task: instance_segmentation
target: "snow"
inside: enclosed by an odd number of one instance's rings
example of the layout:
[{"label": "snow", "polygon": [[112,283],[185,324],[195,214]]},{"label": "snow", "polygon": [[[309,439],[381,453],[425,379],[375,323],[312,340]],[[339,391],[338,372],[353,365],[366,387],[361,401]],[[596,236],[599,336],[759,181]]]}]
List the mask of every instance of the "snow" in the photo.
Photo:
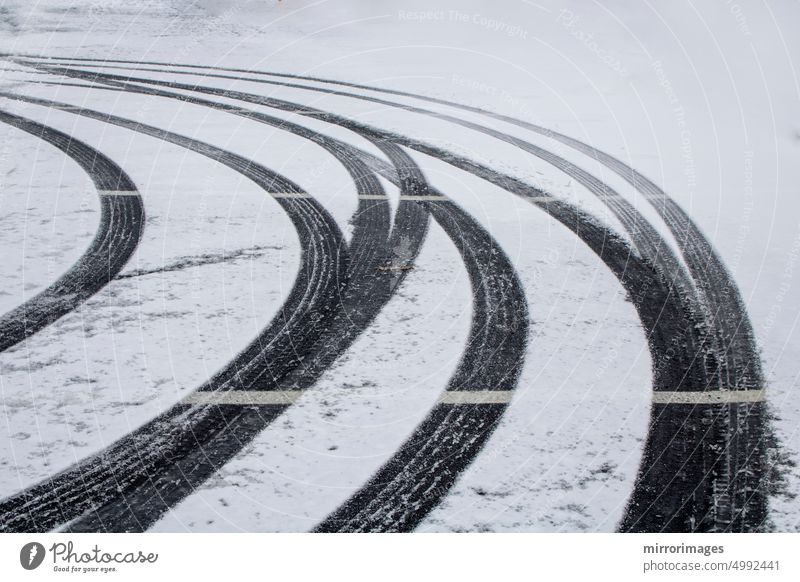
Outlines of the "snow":
[{"label": "snow", "polygon": [[[478,106],[550,127],[619,157],[663,187],[692,216],[719,252],[740,287],[759,339],[776,435],[787,458],[800,463],[800,405],[797,398],[800,232],[795,189],[800,177],[800,82],[794,66],[800,42],[793,30],[800,8],[794,1],[622,2],[607,5],[569,0],[493,3],[468,0],[355,2],[184,0],[36,2],[0,0],[0,52],[178,62],[305,74],[416,92]],[[291,287],[299,260],[299,246],[290,223],[274,201],[231,170],[173,145],[77,116],[2,99],[0,106],[69,132],[111,156],[132,176],[146,202],[147,232],[126,273],[189,262],[190,266],[117,280],[76,311],[0,357],[1,440],[0,493],[13,493],[94,452],[156,415],[220,368],[270,320]],[[631,487],[647,426],[650,359],[636,315],[609,271],[573,236],[537,209],[488,184],[419,154],[412,154],[433,184],[461,204],[498,239],[523,280],[533,322],[519,393],[486,448],[446,499],[420,527],[426,531],[613,531]],[[317,386],[216,476],[155,527],[163,531],[304,531],[338,505],[387,459],[429,409],[457,363],[469,323],[470,297],[456,252],[438,227],[432,228],[416,268],[378,319]],[[80,255],[95,231],[100,210],[93,188],[77,165],[30,135],[3,126],[0,156],[0,235],[5,261],[0,273],[0,310],[11,309],[58,277]],[[281,131],[216,111],[151,97],[28,84],[43,78],[15,65],[0,72],[0,89],[82,104],[192,136],[245,155],[294,180],[325,204],[347,236],[356,192],[345,171],[317,146]],[[506,144],[447,123],[361,101],[254,83],[202,78],[203,83],[299,101],[441,145],[577,203],[619,232],[619,225],[590,194],[558,171]],[[586,158],[520,128],[442,106],[393,95],[391,99],[483,123],[549,148],[598,176],[634,202],[663,235],[665,227],[628,185]],[[800,531],[798,500],[779,493],[770,500],[772,525],[779,531]],[[363,139],[317,120],[278,114],[375,153]],[[784,467],[787,491],[800,487],[799,469]],[[199,82],[201,77],[180,75],[178,81]]]}]

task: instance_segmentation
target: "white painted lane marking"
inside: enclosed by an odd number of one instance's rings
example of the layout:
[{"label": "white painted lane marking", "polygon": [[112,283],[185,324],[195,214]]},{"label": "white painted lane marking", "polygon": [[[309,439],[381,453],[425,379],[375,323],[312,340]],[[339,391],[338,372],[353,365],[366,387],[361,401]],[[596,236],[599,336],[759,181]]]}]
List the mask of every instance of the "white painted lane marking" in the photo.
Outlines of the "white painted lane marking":
[{"label": "white painted lane marking", "polygon": [[[651,200],[666,200],[669,198],[665,195],[661,194],[648,194],[638,193],[638,195],[646,199]],[[621,199],[626,198],[618,193],[609,193],[607,194],[601,194],[595,195],[601,199]]]},{"label": "white painted lane marking", "polygon": [[304,391],[240,391],[206,392],[199,391],[191,394],[182,401],[184,404],[243,405],[287,405],[292,404],[298,400]]},{"label": "white painted lane marking", "polygon": [[[295,403],[305,391],[226,391],[224,392],[194,392],[183,400],[183,404],[248,405],[287,405]],[[765,400],[765,390],[742,390],[740,391],[714,391],[654,392],[652,399],[655,404],[707,404],[760,402]],[[475,390],[462,390],[458,391],[445,391],[438,400],[438,404],[505,404],[511,402],[515,391]]]},{"label": "white painted lane marking", "polygon": [[488,404],[509,403],[513,396],[514,391],[503,391],[481,390],[469,391],[464,390],[460,391],[446,391],[439,397],[438,404]]},{"label": "white painted lane marking", "polygon": [[98,194],[101,196],[140,196],[139,192],[135,190],[129,191],[107,190],[98,190]]},{"label": "white painted lane marking", "polygon": [[[300,398],[304,391],[225,391],[223,392],[194,392],[183,399],[182,403],[192,405],[287,405],[292,404]],[[513,391],[502,391],[480,390],[478,391],[446,391],[440,397],[437,403],[446,404],[487,404],[506,403],[510,402],[513,396]]]},{"label": "white painted lane marking", "polygon": [[447,196],[437,195],[400,195],[399,198],[402,201],[448,201],[450,200]]},{"label": "white painted lane marking", "polygon": [[283,198],[290,199],[297,198],[304,199],[313,198],[310,194],[305,193],[287,192],[277,193],[270,193],[271,196],[275,198]]},{"label": "white painted lane marking", "polygon": [[[426,196],[422,195],[401,195],[398,199],[405,201],[447,201],[451,200],[447,196],[435,195]],[[313,198],[312,195],[305,193],[297,193],[287,192],[285,193],[269,193],[276,198]],[[389,200],[385,195],[375,195],[365,194],[363,195],[359,195],[358,198],[364,200]]]},{"label": "white painted lane marking", "polygon": [[663,392],[657,391],[653,392],[653,402],[657,404],[701,404],[734,403],[761,402],[765,400],[765,390],[760,390],[696,391],[672,392]]}]

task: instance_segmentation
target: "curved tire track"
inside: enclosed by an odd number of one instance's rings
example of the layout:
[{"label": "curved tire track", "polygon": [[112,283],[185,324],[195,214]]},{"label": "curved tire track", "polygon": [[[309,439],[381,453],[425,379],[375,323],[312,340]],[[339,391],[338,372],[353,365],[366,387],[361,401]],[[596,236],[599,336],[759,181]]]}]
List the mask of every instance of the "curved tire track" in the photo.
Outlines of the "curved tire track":
[{"label": "curved tire track", "polygon": [[[237,452],[262,428],[286,408],[270,407],[267,416],[257,410],[252,414],[234,414],[232,409],[225,408],[226,435],[223,440],[213,441],[205,446],[211,453],[200,449],[184,456],[157,476],[128,491],[121,501],[111,500],[91,515],[72,523],[70,529],[91,531],[117,529],[127,531],[140,530],[151,523],[219,468],[220,464]],[[375,316],[405,275],[405,270],[394,274],[370,278],[366,290],[362,286],[353,286],[339,296],[340,307],[330,326],[320,337],[327,341],[320,350],[318,341],[316,347],[325,357],[304,357],[303,373],[293,374],[309,387],[332,360],[348,346]],[[427,214],[414,204],[402,204],[398,212],[392,239],[396,243],[400,237],[405,243],[404,249],[415,256],[427,228]],[[315,138],[351,168],[359,168],[358,175],[353,176],[361,194],[367,193],[372,199],[382,190],[378,182],[361,170],[367,167],[357,158],[344,158],[336,143],[316,134]],[[379,250],[387,248],[385,239],[382,243],[377,237],[359,235],[358,220],[352,246],[369,247],[381,260],[361,261],[361,272],[373,271],[384,262]],[[403,163],[381,168],[389,177],[400,184],[403,191],[413,195],[421,193],[424,186],[409,177],[404,158]],[[246,370],[236,369],[237,388],[251,386],[264,372],[263,365],[251,361]],[[383,199],[378,206],[374,201],[360,201],[360,206],[367,204],[381,209],[381,214],[387,214],[388,204]],[[387,149],[391,158],[398,158],[395,147],[388,144],[378,144]],[[149,504],[140,506],[130,500],[142,497],[149,500]],[[315,378],[309,378],[308,359],[314,364]],[[210,390],[217,385],[208,384],[199,390]],[[207,431],[207,427],[201,424],[196,430]],[[300,126],[294,126],[303,130],[307,136],[310,131]],[[358,270],[354,269],[349,275],[355,278]],[[282,387],[293,383],[284,379]],[[369,226],[362,224],[362,231]]]},{"label": "curved tire track", "polygon": [[[152,82],[154,84],[207,93],[272,107],[332,122],[359,131],[366,131],[378,138],[396,142],[442,160],[534,202],[576,233],[594,232],[592,236],[580,236],[609,266],[620,263],[618,257],[625,256],[625,270],[614,270],[626,288],[641,297],[634,302],[646,332],[654,364],[654,389],[667,391],[707,384],[705,362],[696,358],[701,351],[702,339],[693,333],[686,334],[685,330],[696,330],[696,322],[691,305],[658,266],[640,261],[633,275],[624,276],[631,261],[631,252],[626,245],[613,244],[617,253],[604,253],[606,242],[615,239],[601,229],[597,230],[594,222],[562,202],[543,196],[542,192],[515,179],[498,173],[484,166],[415,140],[365,126],[328,113],[283,101],[265,98],[252,94],[166,82]],[[91,80],[102,79],[104,76],[74,72],[69,75]],[[367,497],[376,493],[369,483],[362,492]],[[682,482],[688,487],[695,485],[697,475],[691,474],[692,479]],[[403,463],[393,459],[386,465],[398,467]],[[330,528],[332,521],[328,520],[321,527]],[[407,450],[401,449],[399,456],[403,456]],[[331,519],[335,520],[342,516],[334,515]],[[445,487],[436,491],[447,492]],[[596,236],[602,232],[602,239]]]},{"label": "curved tire track", "polygon": [[143,202],[133,182],[116,163],[90,146],[52,128],[29,119],[0,110],[0,121],[33,135],[58,148],[80,165],[93,181],[100,200],[101,212],[99,227],[90,245],[73,266],[57,280],[28,301],[0,317],[0,352],[7,350],[74,310],[116,277],[135,251],[142,236],[145,222],[145,212]]},{"label": "curved tire track", "polygon": [[[751,324],[737,287],[711,245],[685,211],[650,180],[620,160],[585,143],[555,131],[519,119],[451,101],[404,91],[383,89],[357,84],[299,75],[272,73],[243,69],[179,65],[187,68],[239,72],[318,82],[407,97],[476,113],[520,127],[558,141],[596,160],[623,178],[647,199],[663,219],[676,239],[694,279],[694,284],[682,274],[683,269],[670,255],[668,248],[654,245],[657,241],[649,236],[636,238],[637,243],[648,256],[655,258],[665,253],[666,271],[676,277],[687,293],[696,285],[705,305],[706,323],[713,334],[717,350],[724,362],[719,388],[723,390],[760,390],[763,386],[763,376]],[[574,172],[575,167],[557,156],[520,139],[487,127],[445,114],[375,97],[299,84],[205,73],[204,76],[250,81],[339,95],[373,102],[445,120],[501,139],[552,163],[585,185],[596,194],[605,194],[586,182],[579,172]],[[630,204],[610,193],[609,206],[635,236],[639,227],[648,228],[648,224]],[[131,67],[135,70],[188,74],[192,72]],[[167,63],[149,62],[144,64],[171,65]],[[133,61],[106,61],[125,63]]]},{"label": "curved tire track", "polygon": [[[637,486],[621,529],[635,531],[747,530],[757,528],[763,521],[766,512],[762,484],[758,475],[764,456],[764,404],[735,404],[693,405],[691,411],[703,410],[701,414],[686,413],[681,405],[654,405],[651,430]],[[312,80],[407,96],[476,112],[527,128],[562,142],[596,159],[626,179],[656,207],[675,236],[704,303],[703,319],[720,359],[721,375],[710,376],[707,371],[664,387],[664,391],[731,389],[760,389],[763,385],[751,328],[738,293],[722,263],[689,217],[655,185],[620,161],[576,140],[529,123],[468,106],[400,91],[381,90],[366,86],[319,79]],[[688,335],[679,327],[672,340],[682,341]],[[292,78],[309,79],[298,75],[273,75]],[[663,363],[654,359],[657,371]],[[259,71],[238,71],[265,75]],[[706,350],[695,350],[694,354],[704,354]],[[696,324],[697,313],[690,313]]]},{"label": "curved tire track", "polygon": [[[137,65],[174,66],[206,71],[213,70],[243,73],[309,81],[407,97],[475,113],[508,123],[556,140],[595,159],[622,177],[647,199],[665,221],[678,242],[700,292],[706,295],[712,326],[718,328],[719,341],[726,356],[728,373],[737,375],[722,378],[724,390],[749,389],[760,390],[763,386],[763,376],[751,324],[737,287],[718,255],[691,218],[658,186],[624,162],[584,142],[544,127],[523,120],[445,99],[437,98],[406,91],[378,88],[356,83],[337,81],[317,77],[243,69],[180,64],[149,61],[140,62],[120,60],[53,58],[45,57],[44,60],[56,60],[104,63],[112,62]],[[367,100],[428,115],[432,115],[460,124],[469,122],[447,115],[373,97],[303,85],[280,83],[263,79],[246,79],[251,81],[295,87]],[[178,74],[191,74],[184,71],[165,71],[161,69],[151,69],[157,72],[168,72]],[[238,77],[214,75],[204,72],[204,76],[242,79]],[[513,137],[502,133],[504,140]],[[131,67],[135,70],[144,70],[139,67]],[[82,66],[105,66],[99,64]]]},{"label": "curved tire track", "polygon": [[[759,531],[766,526],[769,464],[767,459],[768,415],[764,402],[746,403],[652,405],[650,428],[637,481],[619,530],[636,532],[685,531]],[[762,391],[765,383],[751,323],[737,286],[712,246],[686,212],[650,180],[620,160],[583,142],[541,126],[479,108],[408,92],[379,89],[363,85],[290,75],[273,74],[279,77],[303,79],[410,97],[480,114],[518,126],[553,139],[597,160],[627,181],[655,208],[674,236],[688,267],[702,302],[701,316],[707,344],[715,351],[714,376],[688,390]],[[402,105],[380,100],[384,104],[406,108]]]},{"label": "curved tire track", "polygon": [[[524,339],[527,327],[527,314],[520,285],[504,254],[494,243],[486,245],[492,239],[462,211],[455,208],[444,214],[437,208],[433,215],[440,221],[446,220],[449,232],[466,232],[476,230],[482,234],[477,239],[484,248],[470,249],[470,238],[458,245],[472,274],[481,273],[480,289],[502,283],[501,288],[512,286],[515,290],[515,297],[509,308],[509,299],[496,293],[487,300],[498,300],[498,306],[486,304],[487,298],[479,294],[483,301],[476,300],[477,315],[474,322],[470,345],[452,385],[456,386],[477,375],[476,368],[482,366],[482,376],[496,374],[500,369],[515,380],[524,355]],[[183,476],[202,464],[192,457],[204,454],[198,451],[162,473],[153,485],[136,487],[123,501],[109,504],[90,515],[70,524],[71,531],[92,531],[109,528],[103,524],[113,523],[115,529],[131,531],[140,529],[149,522],[149,510],[140,509],[139,501],[149,500],[149,505],[153,506],[153,499],[174,499],[170,492],[187,485],[186,479],[176,479],[176,467]],[[397,180],[401,185],[401,191],[424,200],[427,186],[422,175],[410,159],[398,148],[389,143],[377,142],[393,162]],[[227,440],[208,444],[212,456],[222,455],[221,451],[240,448],[239,443],[246,442],[266,424],[255,418],[257,411],[253,414],[238,416],[229,421],[235,428],[232,437]],[[492,322],[510,318],[509,312],[524,317],[523,325],[515,320],[509,341],[506,328],[499,328]],[[304,382],[308,381],[306,369],[295,375]],[[475,257],[481,257],[490,266],[481,268]],[[122,502],[128,507],[127,511],[119,511]],[[431,203],[420,201],[419,204],[430,207]],[[184,487],[183,497],[191,488]],[[231,410],[226,405],[219,409]],[[484,431],[484,437],[491,431]],[[409,206],[404,202],[401,207]]]},{"label": "curved tire track", "polygon": [[[200,457],[213,463],[225,462],[226,447],[217,445],[246,438],[267,421],[279,414],[286,406],[250,407],[233,408],[190,404],[179,404],[101,452],[37,485],[0,502],[0,531],[44,531],[73,520],[103,504],[108,497],[114,498],[148,481],[164,467],[183,462],[188,475],[197,467],[190,465]],[[79,114],[159,138],[194,151],[226,165],[249,178],[269,193],[298,195],[276,198],[294,224],[300,239],[302,254],[298,277],[280,312],[263,332],[236,359],[203,385],[200,390],[228,391],[238,388],[272,390],[298,362],[298,355],[305,352],[328,325],[337,308],[341,289],[347,278],[347,251],[335,222],[321,206],[287,179],[249,160],[208,144],[133,121],[84,108]],[[66,104],[4,93],[7,97],[74,112],[74,108]],[[259,368],[258,385],[243,382],[244,372],[255,365]]]},{"label": "curved tire track", "polygon": [[[179,88],[204,92],[252,103],[265,104],[342,125],[371,137],[400,142],[472,173],[540,205],[553,216],[575,232],[611,267],[633,299],[648,337],[648,343],[653,357],[656,389],[669,390],[684,384],[690,386],[706,382],[706,371],[702,362],[697,359],[700,342],[694,335],[685,336],[683,329],[695,329],[691,308],[660,268],[634,257],[628,247],[606,232],[587,217],[553,198],[541,203],[542,193],[512,178],[498,174],[487,168],[446,152],[321,111],[281,101],[276,103],[255,95],[175,84]],[[377,497],[376,483],[389,484],[382,502],[383,511],[369,527],[378,528],[381,522],[388,532],[394,528],[413,527],[425,514],[419,512],[412,518],[405,516],[396,523],[386,517],[409,500],[406,490],[395,486],[408,476],[408,471],[425,474],[425,469],[404,467],[407,458],[434,462],[424,456],[408,455],[421,442],[438,443],[436,436],[448,433],[434,431],[443,421],[452,426],[449,430],[455,433],[465,427],[480,428],[486,438],[504,410],[504,406],[484,405],[496,415],[493,421],[483,424],[465,423],[459,414],[442,416],[439,409],[435,410],[400,451],[350,502],[320,525],[320,531],[347,530],[355,527],[355,520],[342,517],[353,513],[366,500]],[[448,464],[450,477],[433,488],[437,495],[428,492],[427,503],[419,506],[422,512],[428,512],[447,492],[457,476],[480,450],[479,446],[459,454],[452,450]],[[122,86],[137,87],[122,82]]]}]

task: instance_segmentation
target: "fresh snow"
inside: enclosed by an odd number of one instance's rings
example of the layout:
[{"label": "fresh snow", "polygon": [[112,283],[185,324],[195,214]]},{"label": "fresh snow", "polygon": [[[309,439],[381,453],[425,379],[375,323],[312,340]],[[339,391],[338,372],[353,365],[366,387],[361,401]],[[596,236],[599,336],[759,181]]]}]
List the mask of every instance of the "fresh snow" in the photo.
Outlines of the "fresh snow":
[{"label": "fresh snow", "polygon": [[[0,53],[161,61],[286,72],[411,91],[473,105],[556,129],[618,157],[649,177],[687,210],[713,244],[741,288],[762,352],[768,400],[780,449],[783,481],[770,499],[770,520],[777,531],[800,531],[800,501],[790,493],[800,486],[800,402],[791,395],[798,385],[800,221],[796,199],[800,173],[800,82],[794,63],[800,53],[798,2],[624,2],[607,5],[569,0],[493,3],[474,0],[427,2],[160,0],[136,2],[0,0]],[[0,357],[0,498],[14,493],[106,447],[184,397],[245,347],[278,311],[297,274],[301,251],[292,224],[273,199],[235,171],[174,145],[75,115],[0,98],[1,108],[58,128],[102,151],[127,171],[143,196],[147,218],[145,237],[121,276],[76,310]],[[504,191],[422,154],[411,153],[432,184],[464,208],[497,239],[520,274],[531,316],[525,366],[512,404],[488,444],[442,503],[421,525],[419,531],[614,531],[637,471],[649,416],[650,358],[636,313],[612,273],[573,235],[541,211]],[[434,223],[412,272],[371,327],[310,391],[217,474],[154,526],[155,531],[306,531],[350,496],[400,445],[429,410],[458,364],[472,313],[467,275],[452,243]],[[7,312],[49,285],[78,258],[99,225],[99,205],[94,188],[78,165],[42,140],[3,125],[0,150],[0,309]],[[348,239],[357,199],[349,175],[325,150],[297,136],[222,112],[154,97],[33,84],[47,77],[7,62],[0,71],[0,88],[114,113],[232,150],[292,179],[326,206]],[[231,88],[297,101],[439,145],[574,202],[619,233],[621,226],[592,195],[558,170],[507,144],[451,124],[373,103],[250,82],[134,71],[137,76]],[[625,195],[675,245],[657,214],[623,181],[597,163],[542,136],[486,117],[400,96],[378,96],[482,123],[548,148],[586,169]],[[244,104],[324,133],[382,157],[366,140],[325,122]],[[384,183],[396,208],[397,188]]]}]

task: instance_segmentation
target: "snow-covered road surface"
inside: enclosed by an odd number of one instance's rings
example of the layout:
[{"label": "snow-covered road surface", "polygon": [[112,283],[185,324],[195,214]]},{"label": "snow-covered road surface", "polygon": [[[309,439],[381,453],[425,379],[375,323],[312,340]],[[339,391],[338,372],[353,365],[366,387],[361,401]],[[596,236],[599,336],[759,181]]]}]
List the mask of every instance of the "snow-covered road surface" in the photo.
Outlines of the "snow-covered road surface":
[{"label": "snow-covered road surface", "polygon": [[[630,159],[553,126],[446,96],[297,72],[195,62],[15,50],[5,55],[0,120],[26,133],[12,134],[24,149],[54,146],[79,165],[98,188],[99,225],[94,241],[66,274],[25,287],[25,268],[2,278],[26,291],[1,320],[0,386],[8,438],[0,451],[1,531],[267,530],[362,531],[500,530],[755,531],[794,529],[796,506],[784,489],[795,482],[793,436],[786,432],[792,410],[771,402],[766,359],[736,279],[689,206]],[[45,218],[52,209],[27,207],[25,225]],[[87,178],[61,171],[67,189]]]}]

